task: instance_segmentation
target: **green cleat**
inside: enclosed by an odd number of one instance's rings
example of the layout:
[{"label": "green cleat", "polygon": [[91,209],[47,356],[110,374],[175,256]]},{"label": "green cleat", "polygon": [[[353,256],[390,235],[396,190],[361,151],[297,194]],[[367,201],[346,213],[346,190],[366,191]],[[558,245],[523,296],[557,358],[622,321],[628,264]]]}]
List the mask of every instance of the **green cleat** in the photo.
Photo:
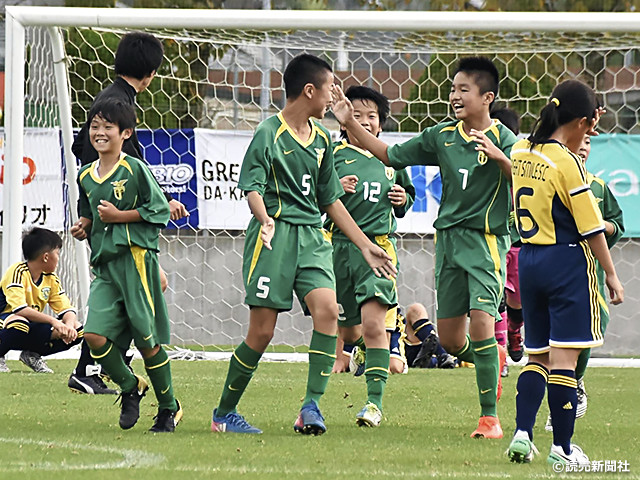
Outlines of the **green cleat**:
[{"label": "green cleat", "polygon": [[529,437],[528,433],[518,429],[514,435],[509,447],[507,453],[511,462],[520,463],[530,463],[535,455],[539,453],[537,449]]},{"label": "green cleat", "polygon": [[358,426],[374,427],[378,427],[380,425],[382,418],[382,413],[378,407],[374,403],[368,402],[363,408],[356,416],[356,422]]}]

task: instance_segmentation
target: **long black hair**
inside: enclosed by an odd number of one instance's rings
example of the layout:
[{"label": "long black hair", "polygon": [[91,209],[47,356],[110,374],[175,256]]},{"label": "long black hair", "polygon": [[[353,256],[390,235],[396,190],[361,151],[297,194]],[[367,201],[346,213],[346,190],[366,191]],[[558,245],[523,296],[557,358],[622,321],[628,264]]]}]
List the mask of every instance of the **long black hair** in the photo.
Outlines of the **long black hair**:
[{"label": "long black hair", "polygon": [[533,146],[548,141],[557,128],[568,123],[577,118],[585,118],[592,120],[599,105],[594,91],[585,84],[577,80],[567,80],[554,87],[549,103],[543,107],[528,139]]}]

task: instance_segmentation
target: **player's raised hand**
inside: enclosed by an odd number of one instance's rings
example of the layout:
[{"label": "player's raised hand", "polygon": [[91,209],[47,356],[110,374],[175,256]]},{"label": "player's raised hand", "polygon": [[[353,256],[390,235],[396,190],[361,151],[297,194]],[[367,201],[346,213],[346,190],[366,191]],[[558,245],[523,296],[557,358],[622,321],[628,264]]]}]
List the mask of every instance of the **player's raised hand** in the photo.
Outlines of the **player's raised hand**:
[{"label": "player's raised hand", "polygon": [[383,276],[388,279],[395,278],[397,274],[397,270],[390,256],[380,247],[370,242],[370,244],[365,248],[361,250],[364,258],[377,276],[379,277]]},{"label": "player's raised hand", "polygon": [[115,205],[110,202],[106,200],[101,200],[97,208],[99,216],[102,222],[107,223],[118,223],[119,213],[121,212]]},{"label": "player's raised hand", "polygon": [[344,93],[339,85],[335,84],[332,92],[333,102],[332,106],[332,110],[336,118],[340,124],[344,125],[349,119],[353,117],[353,106],[348,98],[344,94]]},{"label": "player's raised hand", "polygon": [[624,300],[624,290],[616,274],[612,275],[606,275],[606,282],[609,292],[612,304],[616,305],[622,303]]},{"label": "player's raised hand", "polygon": [[264,245],[268,250],[272,250],[271,241],[274,235],[275,231],[275,223],[274,218],[268,217],[266,221],[262,224],[260,234],[260,238]]},{"label": "player's raised hand", "polygon": [[496,159],[501,158],[505,154],[499,148],[495,146],[491,139],[481,131],[473,129],[471,129],[470,133],[473,139],[477,144],[475,150],[484,152],[489,158]]},{"label": "player's raised hand", "polygon": [[395,207],[400,207],[405,205],[407,198],[405,189],[401,186],[397,184],[394,184],[389,192],[388,197],[391,203]]},{"label": "player's raised hand", "polygon": [[87,233],[81,220],[79,220],[76,222],[71,226],[69,231],[73,238],[74,238],[81,241],[86,239],[87,237]]},{"label": "player's raised hand", "polygon": [[605,112],[606,114],[606,109],[601,106],[596,109],[590,130],[587,133],[587,135],[592,136],[597,136],[600,134],[596,131],[596,127],[601,117]]},{"label": "player's raised hand", "polygon": [[356,188],[359,178],[355,175],[347,175],[341,178],[340,177],[340,182],[346,194],[347,192],[352,194],[356,192]]},{"label": "player's raised hand", "polygon": [[71,327],[62,322],[63,321],[56,320],[52,325],[53,330],[57,332],[60,338],[67,344],[73,342],[77,337],[77,331]]}]

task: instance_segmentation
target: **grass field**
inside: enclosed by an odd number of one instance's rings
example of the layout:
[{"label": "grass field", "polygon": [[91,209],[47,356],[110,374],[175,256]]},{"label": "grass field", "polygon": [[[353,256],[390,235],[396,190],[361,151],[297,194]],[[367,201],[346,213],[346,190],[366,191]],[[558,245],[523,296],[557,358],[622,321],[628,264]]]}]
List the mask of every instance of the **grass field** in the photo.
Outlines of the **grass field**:
[{"label": "grass field", "polygon": [[[552,436],[543,430],[548,408],[544,403],[534,437],[541,454],[531,465],[511,465],[504,454],[514,425],[516,367],[504,382],[505,393],[498,409],[506,437],[501,440],[475,440],[468,438],[478,419],[474,369],[412,371],[407,375],[392,377],[385,392],[385,421],[379,429],[359,429],[353,419],[365,400],[365,380],[345,374],[333,376],[321,405],[329,432],[317,438],[294,435],[292,428],[303,395],[307,365],[262,363],[239,408],[249,421],[266,432],[260,436],[212,434],[209,429],[211,411],[217,401],[227,368],[226,362],[173,362],[175,390],[185,409],[185,418],[174,435],[155,435],[147,433],[155,413],[154,398],[150,393],[143,401],[140,422],[128,432],[118,429],[119,410],[114,397],[74,395],[66,388],[67,377],[75,362],[68,360],[49,361],[55,375],[32,374],[18,361],[7,362],[13,372],[0,375],[0,479],[40,480],[71,479],[197,479],[258,478],[262,479],[475,478],[640,478],[640,458],[638,436],[640,426],[639,369],[590,368],[588,375],[589,410],[586,417],[577,421],[575,438],[592,460],[627,460],[631,473],[614,474],[578,473],[558,475],[545,463]],[[135,371],[142,371],[142,362],[134,361]]]}]

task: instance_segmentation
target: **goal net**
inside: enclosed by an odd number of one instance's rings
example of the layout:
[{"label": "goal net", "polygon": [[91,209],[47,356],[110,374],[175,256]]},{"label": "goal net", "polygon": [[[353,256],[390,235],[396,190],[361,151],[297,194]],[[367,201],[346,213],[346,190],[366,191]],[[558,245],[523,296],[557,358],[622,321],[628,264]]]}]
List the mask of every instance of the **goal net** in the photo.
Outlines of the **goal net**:
[{"label": "goal net", "polygon": [[[65,233],[75,210],[74,160],[69,159],[70,130],[80,128],[95,95],[114,80],[113,59],[119,38],[130,30],[145,30],[157,36],[165,46],[165,59],[149,89],[138,95],[138,131],[144,154],[161,186],[187,206],[191,215],[161,232],[160,262],[170,281],[166,296],[173,325],[172,344],[201,350],[227,350],[241,341],[248,326],[248,309],[244,304],[241,264],[248,209],[236,187],[243,152],[259,122],[284,107],[283,71],[290,58],[304,51],[328,60],[343,87],[361,83],[381,91],[391,100],[391,114],[383,135],[390,143],[405,140],[423,128],[452,117],[448,102],[450,80],[461,56],[482,54],[493,58],[502,77],[498,102],[515,110],[522,117],[521,131],[528,132],[556,83],[568,78],[580,78],[596,90],[608,109],[600,124],[603,139],[594,139],[593,167],[612,186],[633,225],[639,224],[626,206],[638,199],[638,167],[616,166],[616,159],[606,156],[639,135],[640,81],[640,23],[636,15],[519,14],[412,12],[334,12],[109,10],[7,7],[7,97],[5,161],[3,264],[19,260],[19,226],[43,225]],[[410,171],[418,193],[412,213],[399,224],[398,243],[401,268],[398,280],[400,305],[421,301],[435,318],[432,223],[440,196],[438,171],[416,166]],[[639,353],[640,329],[638,322],[629,322],[640,310],[639,286],[640,230],[636,225],[612,252],[627,293],[625,304],[611,309],[612,321],[603,353],[622,354]],[[65,286],[77,304],[84,304],[88,279],[84,247],[66,235],[61,268]],[[311,323],[294,301],[293,311],[280,314],[273,343],[278,350],[300,350],[310,339]],[[21,170],[8,164],[21,157],[13,134],[24,131],[24,156],[34,160],[37,174],[25,184],[30,167],[25,159]],[[322,123],[337,134],[339,127],[330,114]],[[23,122],[8,124],[23,108]]]}]

